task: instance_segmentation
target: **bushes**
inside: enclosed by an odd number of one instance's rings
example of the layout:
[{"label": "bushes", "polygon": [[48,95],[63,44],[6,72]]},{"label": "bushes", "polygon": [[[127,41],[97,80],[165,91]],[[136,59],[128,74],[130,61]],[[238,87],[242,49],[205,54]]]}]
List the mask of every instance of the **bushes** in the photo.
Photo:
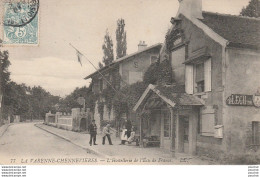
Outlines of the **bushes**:
[{"label": "bushes", "polygon": [[160,84],[162,85],[167,84],[171,84],[173,80],[172,79],[172,69],[170,61],[167,59],[164,60],[160,62],[162,63],[157,62],[152,64],[151,65],[147,70],[144,75],[144,77],[143,79],[146,84]]}]

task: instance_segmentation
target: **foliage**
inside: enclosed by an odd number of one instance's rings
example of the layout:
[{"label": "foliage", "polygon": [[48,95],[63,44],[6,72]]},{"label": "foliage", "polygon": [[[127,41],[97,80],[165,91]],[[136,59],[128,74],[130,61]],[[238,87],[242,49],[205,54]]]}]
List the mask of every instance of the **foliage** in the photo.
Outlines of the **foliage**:
[{"label": "foliage", "polygon": [[[109,112],[110,115],[113,105],[113,99],[116,93],[116,89],[117,91],[120,87],[121,76],[120,75],[117,70],[111,73],[112,77],[111,77],[112,79],[110,81],[111,85],[108,84],[106,89],[103,90],[100,96],[105,99],[105,104]],[[113,85],[113,89],[112,87]]]},{"label": "foliage", "polygon": [[4,114],[6,119],[9,114],[11,116],[16,115],[20,115],[22,119],[42,119],[45,117],[45,113],[49,112],[54,110],[55,104],[57,104],[59,100],[59,96],[54,96],[39,86],[29,87],[24,84],[18,84],[14,82],[9,82],[6,87],[6,92],[4,96],[4,103],[5,107]]},{"label": "foliage", "polygon": [[170,30],[168,30],[168,31],[165,38],[166,40],[166,52],[169,53],[172,49],[174,46],[174,41],[183,36],[182,33],[183,35],[183,30],[181,28],[175,27],[174,29]]},{"label": "foliage", "polygon": [[90,109],[93,113],[95,108],[96,97],[93,93],[91,89],[91,85],[90,87],[83,86],[85,87],[77,88],[72,92],[72,93],[68,95],[63,99],[61,99],[59,103],[59,107],[57,111],[64,112],[71,112],[71,109],[74,108],[82,108],[83,106],[78,103],[77,100],[80,97],[84,97],[85,101],[85,104],[86,108],[90,108]]},{"label": "foliage", "polygon": [[100,120],[103,120],[104,110],[104,102],[100,101],[98,101],[98,112],[100,116]]},{"label": "foliage", "polygon": [[154,64],[153,62],[144,74],[144,78],[143,79],[145,83],[150,84],[156,84],[157,80],[158,80],[158,76],[157,74],[159,70],[159,62],[155,62]]},{"label": "foliage", "polygon": [[108,30],[107,29],[106,34],[104,37],[104,43],[102,47],[104,55],[103,58],[103,63],[106,65],[104,66],[111,64],[114,59],[113,46],[113,42],[110,35],[109,34]]},{"label": "foliage", "polygon": [[124,113],[126,113],[130,110],[132,110],[136,103],[143,93],[147,87],[148,86],[146,83],[142,82],[137,82],[137,83],[127,86],[126,86],[119,91],[121,92],[116,93],[116,94],[113,100],[113,104],[116,116],[119,117]]},{"label": "foliage", "polygon": [[167,59],[164,60],[160,62],[162,63],[157,62],[150,65],[150,66],[147,70],[144,75],[144,79],[143,79],[146,84],[168,84],[172,83],[172,69],[170,61]]},{"label": "foliage", "polygon": [[117,55],[117,59],[125,56],[126,54],[127,46],[126,37],[126,33],[124,29],[125,25],[124,19],[118,19],[117,24],[116,34],[117,46],[116,51]]},{"label": "foliage", "polygon": [[259,18],[260,16],[260,4],[259,0],[251,0],[247,6],[245,7],[243,7],[242,12],[241,10],[240,15],[244,16],[253,17]]},{"label": "foliage", "polygon": [[[10,80],[10,72],[8,70],[9,64],[10,66],[9,55],[8,51],[1,51],[0,49],[0,96],[5,95],[5,92],[7,84]],[[4,104],[0,109],[0,126],[1,126],[3,119],[3,111]],[[2,41],[1,39],[0,42],[0,46],[1,48]],[[3,104],[3,102],[5,98],[1,99],[2,102]]]}]

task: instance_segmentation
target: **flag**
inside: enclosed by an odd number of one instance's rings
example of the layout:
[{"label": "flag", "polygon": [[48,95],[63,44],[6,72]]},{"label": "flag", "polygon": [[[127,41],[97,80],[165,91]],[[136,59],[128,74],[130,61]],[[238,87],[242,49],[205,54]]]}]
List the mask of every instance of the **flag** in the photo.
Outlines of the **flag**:
[{"label": "flag", "polygon": [[76,49],[78,60],[78,61],[81,65],[82,67],[82,64],[81,59],[83,55],[77,50]]}]

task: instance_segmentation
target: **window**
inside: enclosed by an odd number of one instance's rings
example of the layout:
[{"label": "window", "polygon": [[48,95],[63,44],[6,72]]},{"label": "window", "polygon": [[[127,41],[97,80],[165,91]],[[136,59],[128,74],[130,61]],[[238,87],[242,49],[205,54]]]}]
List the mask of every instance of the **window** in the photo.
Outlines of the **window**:
[{"label": "window", "polygon": [[211,59],[209,59],[197,64],[186,64],[185,69],[185,89],[186,93],[190,94],[197,93],[206,92],[211,91]]},{"label": "window", "polygon": [[195,67],[195,90],[197,93],[204,92],[204,63],[199,63],[201,64],[196,64]]},{"label": "window", "polygon": [[164,113],[164,117],[163,115],[164,119],[164,137],[170,137],[170,117],[168,113]]},{"label": "window", "polygon": [[260,131],[259,124],[260,126],[259,122],[252,122],[252,136],[253,134],[252,139],[252,144],[255,145],[260,145],[260,138],[259,133],[260,135]]},{"label": "window", "polygon": [[158,59],[158,57],[156,56],[151,56],[150,60],[150,64],[156,63]]}]

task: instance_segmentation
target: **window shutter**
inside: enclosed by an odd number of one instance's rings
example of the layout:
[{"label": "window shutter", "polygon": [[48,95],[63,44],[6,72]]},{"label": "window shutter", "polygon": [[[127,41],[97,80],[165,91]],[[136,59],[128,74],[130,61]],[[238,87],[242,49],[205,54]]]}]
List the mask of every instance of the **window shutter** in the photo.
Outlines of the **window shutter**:
[{"label": "window shutter", "polygon": [[205,90],[206,92],[211,91],[211,58],[207,60],[206,60],[204,64],[204,68],[205,80]]},{"label": "window shutter", "polygon": [[214,114],[202,114],[202,124],[201,122],[202,127],[200,128],[202,128],[201,133],[203,136],[214,136],[214,131],[215,119]]},{"label": "window shutter", "polygon": [[186,65],[185,68],[185,89],[186,93],[191,94],[193,94],[193,65]]}]

